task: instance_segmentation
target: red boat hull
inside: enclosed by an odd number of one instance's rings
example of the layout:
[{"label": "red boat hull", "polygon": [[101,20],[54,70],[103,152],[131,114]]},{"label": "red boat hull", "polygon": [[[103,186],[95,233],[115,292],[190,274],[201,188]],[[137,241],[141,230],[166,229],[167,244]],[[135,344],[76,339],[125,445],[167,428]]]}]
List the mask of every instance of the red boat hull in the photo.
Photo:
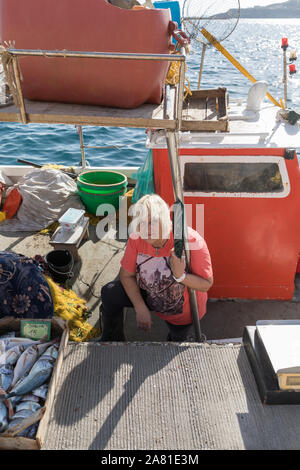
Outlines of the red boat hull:
[{"label": "red boat hull", "polygon": [[[126,10],[113,6],[103,0],[60,0],[56,3],[51,0],[0,0],[0,32],[1,42],[14,41],[15,49],[26,49],[142,53],[169,53],[170,37],[168,33],[168,26],[171,19],[170,10]],[[20,59],[23,93],[25,98],[35,100],[99,105],[124,108],[133,108],[145,103],[161,103],[162,92],[169,62],[157,61],[53,58],[39,57],[27,57]]]}]

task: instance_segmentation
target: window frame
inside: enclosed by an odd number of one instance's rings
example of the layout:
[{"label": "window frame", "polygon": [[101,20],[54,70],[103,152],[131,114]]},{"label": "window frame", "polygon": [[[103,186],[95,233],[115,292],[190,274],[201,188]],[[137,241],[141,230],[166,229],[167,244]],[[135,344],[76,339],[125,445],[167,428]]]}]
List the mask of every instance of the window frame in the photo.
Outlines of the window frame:
[{"label": "window frame", "polygon": [[[290,193],[291,187],[285,160],[284,157],[262,155],[258,156],[248,155],[235,156],[213,155],[180,155],[180,162],[181,180],[183,191],[183,195],[186,197],[220,197],[249,198],[286,198]],[[283,190],[279,192],[261,192],[257,193],[251,192],[232,192],[202,191],[188,191],[184,190],[184,167],[186,163],[264,163],[274,163],[278,164],[283,186]]]}]

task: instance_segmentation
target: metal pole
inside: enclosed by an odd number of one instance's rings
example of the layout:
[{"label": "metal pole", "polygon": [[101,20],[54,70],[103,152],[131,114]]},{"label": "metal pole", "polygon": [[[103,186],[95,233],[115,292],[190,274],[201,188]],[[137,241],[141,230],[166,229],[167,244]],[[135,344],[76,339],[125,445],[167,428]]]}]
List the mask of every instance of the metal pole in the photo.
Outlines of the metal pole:
[{"label": "metal pole", "polygon": [[78,131],[80,141],[81,157],[81,164],[82,168],[86,168],[85,152],[84,147],[83,137],[82,130],[82,126],[76,126]]},{"label": "metal pole", "polygon": [[287,107],[287,63],[286,48],[283,48],[283,74],[284,92],[284,100],[285,110]]},{"label": "metal pole", "polygon": [[[14,56],[33,56],[56,57],[66,58],[68,57],[75,58],[79,57],[86,58],[111,59],[136,60],[149,60],[172,61],[174,60],[174,54],[163,54],[141,53],[98,52],[78,51],[70,51],[64,50],[58,51],[48,50],[18,49],[8,48],[4,51],[11,54]],[[182,54],[176,56],[176,61],[185,61],[185,56]]]},{"label": "metal pole", "polygon": [[177,103],[178,103],[177,110],[178,130],[182,129],[181,128],[182,119],[182,115],[184,96],[184,91],[185,71],[185,62],[181,62],[180,64],[179,77],[178,94],[178,98]]},{"label": "metal pole", "polygon": [[[178,138],[177,133],[170,131],[166,131],[166,136],[169,158],[171,172],[173,185],[175,200],[179,200],[183,203],[184,202],[183,195],[181,180],[181,176],[179,163],[178,146]],[[195,331],[196,339],[199,342],[203,342],[204,338],[201,332],[197,300],[195,290],[188,288],[190,302],[190,306],[192,315],[193,323]],[[184,215],[184,245],[186,256],[186,264],[188,270],[190,263],[190,252],[188,240],[188,234],[185,213]]]},{"label": "metal pole", "polygon": [[207,45],[204,43],[203,42],[202,48],[202,52],[200,68],[199,72],[198,83],[198,90],[200,90],[200,84],[202,76],[204,61],[205,54]]}]

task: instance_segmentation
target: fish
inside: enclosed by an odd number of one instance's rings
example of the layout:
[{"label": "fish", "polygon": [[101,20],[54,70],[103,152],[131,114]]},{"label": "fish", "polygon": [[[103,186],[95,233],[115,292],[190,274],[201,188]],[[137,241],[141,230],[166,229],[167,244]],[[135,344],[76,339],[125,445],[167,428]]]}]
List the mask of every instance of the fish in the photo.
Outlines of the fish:
[{"label": "fish", "polygon": [[46,400],[47,395],[49,387],[49,385],[47,382],[39,387],[33,390],[32,389],[32,394],[35,396],[44,400]]},{"label": "fish", "polygon": [[0,432],[2,432],[7,428],[8,424],[8,413],[7,408],[3,402],[0,402]]},{"label": "fish", "polygon": [[37,342],[36,340],[33,340],[29,338],[13,337],[9,337],[1,339],[1,342],[4,346],[6,351],[16,346],[18,346],[22,344],[25,345],[31,345]]},{"label": "fish", "polygon": [[0,341],[0,355],[2,355],[6,350],[5,342],[1,340]]},{"label": "fish", "polygon": [[48,347],[57,342],[57,339],[51,341],[46,343],[41,340],[41,344],[34,344],[30,346],[22,353],[18,359],[14,369],[14,374],[12,382],[9,391],[10,391],[17,382],[28,373],[40,355],[41,356],[45,351]]},{"label": "fish", "polygon": [[39,423],[35,423],[26,429],[26,432],[25,437],[32,439],[34,438],[37,432],[38,427]]},{"label": "fish", "polygon": [[54,344],[48,348],[45,352],[36,362],[31,369],[29,373],[14,386],[9,393],[3,394],[0,395],[0,400],[5,400],[16,395],[23,395],[37,388],[46,382],[49,377],[51,376],[52,370],[58,354],[58,347]]},{"label": "fish", "polygon": [[0,359],[0,365],[14,365],[17,361],[20,356],[25,349],[23,345],[19,345],[12,348],[1,354]]},{"label": "fish", "polygon": [[40,397],[38,397],[32,393],[28,394],[22,396],[19,396],[20,401],[24,402],[27,401],[33,401],[38,403],[40,399],[38,398]]},{"label": "fish", "polygon": [[[0,365],[4,364],[8,364],[13,365],[15,364],[22,353],[29,347],[34,344],[40,344],[45,342],[46,338],[46,336],[41,339],[36,341],[29,340],[30,341],[22,342],[12,347],[9,347],[5,352],[0,355]],[[21,338],[22,340],[26,339],[28,340],[28,338]],[[21,339],[19,338],[12,338],[15,339]]]},{"label": "fish", "polygon": [[[16,413],[14,415],[8,424],[6,429],[8,430],[13,427],[19,424],[21,424],[24,419],[27,418],[33,414],[33,411],[32,411],[28,409],[23,409]],[[29,426],[28,428],[25,429],[19,432],[19,433],[16,435],[25,437],[28,431]]]},{"label": "fish", "polygon": [[9,388],[12,382],[14,373],[13,366],[7,365],[2,365],[0,368],[0,387],[6,392]]},{"label": "fish", "polygon": [[18,411],[25,410],[29,410],[33,412],[35,412],[42,407],[41,406],[39,403],[38,403],[34,401],[21,401],[16,407],[16,414],[20,412]]}]

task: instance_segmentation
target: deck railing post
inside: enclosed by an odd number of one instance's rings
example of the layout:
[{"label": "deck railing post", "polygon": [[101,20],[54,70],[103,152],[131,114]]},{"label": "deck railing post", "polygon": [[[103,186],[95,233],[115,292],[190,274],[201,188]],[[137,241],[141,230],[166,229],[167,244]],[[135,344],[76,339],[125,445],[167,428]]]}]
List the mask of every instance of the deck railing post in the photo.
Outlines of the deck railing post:
[{"label": "deck railing post", "polygon": [[76,126],[79,136],[80,141],[81,157],[81,165],[84,170],[86,167],[86,163],[84,145],[82,129],[82,127],[83,126],[80,125]]},{"label": "deck railing post", "polygon": [[[184,203],[183,191],[182,188],[181,175],[179,161],[178,136],[177,132],[166,131],[166,136],[169,158],[175,201],[178,200]],[[197,342],[203,342],[205,337],[201,332],[197,300],[195,290],[188,288],[191,310],[196,339]],[[190,251],[188,239],[188,235],[185,211],[184,212],[184,244],[186,259],[186,268],[189,269],[190,261]]]}]

